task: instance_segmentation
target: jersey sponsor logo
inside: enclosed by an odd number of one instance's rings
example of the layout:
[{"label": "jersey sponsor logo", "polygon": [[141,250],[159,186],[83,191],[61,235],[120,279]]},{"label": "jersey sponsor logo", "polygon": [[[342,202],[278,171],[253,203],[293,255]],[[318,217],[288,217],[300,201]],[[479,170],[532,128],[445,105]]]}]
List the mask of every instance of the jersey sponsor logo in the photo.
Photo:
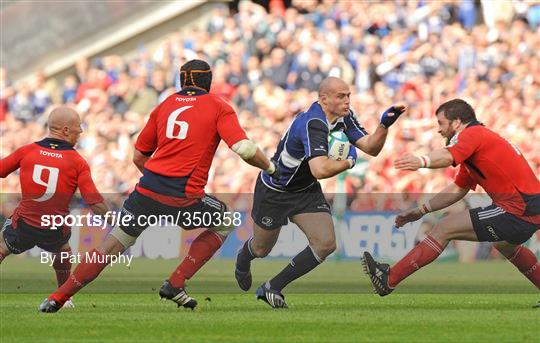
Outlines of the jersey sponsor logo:
[{"label": "jersey sponsor logo", "polygon": [[195,97],[184,98],[180,97],[176,97],[175,99],[176,101],[185,102],[190,102],[195,101],[198,99]]},{"label": "jersey sponsor logo", "polygon": [[52,157],[59,158],[63,158],[63,155],[60,153],[56,153],[40,150],[40,155],[42,155]]}]

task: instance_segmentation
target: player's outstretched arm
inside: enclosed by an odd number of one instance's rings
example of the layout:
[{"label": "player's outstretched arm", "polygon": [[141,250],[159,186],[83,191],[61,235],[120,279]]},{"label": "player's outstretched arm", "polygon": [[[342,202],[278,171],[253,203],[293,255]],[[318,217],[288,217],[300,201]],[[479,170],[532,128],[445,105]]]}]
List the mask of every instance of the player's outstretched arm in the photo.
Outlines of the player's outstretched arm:
[{"label": "player's outstretched arm", "polygon": [[377,156],[380,152],[385,144],[388,132],[388,128],[403,114],[407,111],[407,107],[401,104],[392,106],[385,111],[382,115],[380,124],[377,128],[373,134],[367,135],[362,137],[355,142],[355,146],[367,154],[373,156]]},{"label": "player's outstretched arm", "polygon": [[443,148],[444,149],[438,149],[431,152],[426,155],[421,156],[417,156],[411,153],[407,153],[395,160],[394,165],[396,169],[405,170],[409,170],[414,171],[420,168],[429,168],[433,169],[444,168],[452,165],[454,161],[452,154],[448,150]]},{"label": "player's outstretched arm", "polygon": [[264,155],[264,154],[257,146],[254,142],[248,139],[244,139],[232,145],[231,149],[236,153],[247,163],[262,170],[266,171],[271,175],[275,173],[277,166]]},{"label": "player's outstretched arm", "polygon": [[417,207],[402,212],[397,215],[395,221],[395,226],[399,228],[406,224],[420,219],[424,215],[430,212],[434,212],[447,207],[455,203],[463,198],[468,193],[469,189],[465,189],[457,186],[454,182],[446,187],[432,198],[423,204],[421,204]]}]

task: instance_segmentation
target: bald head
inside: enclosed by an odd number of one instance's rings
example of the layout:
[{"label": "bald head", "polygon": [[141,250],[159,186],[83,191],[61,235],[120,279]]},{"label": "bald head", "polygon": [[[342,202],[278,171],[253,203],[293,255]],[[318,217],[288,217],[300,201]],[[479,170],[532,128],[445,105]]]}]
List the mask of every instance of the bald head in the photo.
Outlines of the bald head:
[{"label": "bald head", "polygon": [[65,106],[61,106],[54,109],[50,114],[48,118],[48,122],[49,130],[54,130],[61,129],[63,126],[70,125],[75,122],[79,122],[80,120],[78,113],[73,109],[69,107]]},{"label": "bald head", "polygon": [[48,120],[49,133],[50,137],[61,139],[67,141],[73,145],[75,145],[82,131],[80,127],[81,123],[79,115],[75,110],[67,106],[59,106],[52,111],[49,115]]},{"label": "bald head", "polygon": [[350,88],[348,84],[342,80],[336,77],[327,77],[320,83],[319,90],[319,102],[329,121],[332,122],[339,117],[342,117],[348,114],[350,101]]},{"label": "bald head", "polygon": [[319,92],[319,97],[324,94],[328,95],[327,94],[336,92],[336,90],[345,89],[349,90],[349,86],[342,80],[336,77],[326,77],[320,84],[318,94]]}]

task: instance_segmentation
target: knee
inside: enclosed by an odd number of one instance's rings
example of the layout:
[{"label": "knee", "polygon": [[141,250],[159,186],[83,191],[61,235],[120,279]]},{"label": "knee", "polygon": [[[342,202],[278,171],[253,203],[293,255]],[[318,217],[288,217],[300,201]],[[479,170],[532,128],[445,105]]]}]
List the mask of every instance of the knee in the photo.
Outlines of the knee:
[{"label": "knee", "polygon": [[445,229],[443,223],[438,223],[438,224],[434,226],[434,227],[429,234],[431,236],[437,241],[439,242],[444,241],[449,241],[453,239],[453,238],[450,231]]},{"label": "knee", "polygon": [[494,242],[492,245],[497,251],[507,258],[510,258],[514,253],[517,247],[518,246],[507,244],[509,243],[503,242]]},{"label": "knee", "polygon": [[316,243],[311,245],[313,249],[317,255],[320,259],[324,259],[331,254],[336,250],[336,243],[335,239],[330,239],[322,241],[315,242],[313,243]]},{"label": "knee", "polygon": [[251,245],[251,252],[257,257],[261,258],[265,257],[269,254],[272,249],[272,246],[268,246],[262,243],[252,240]]}]

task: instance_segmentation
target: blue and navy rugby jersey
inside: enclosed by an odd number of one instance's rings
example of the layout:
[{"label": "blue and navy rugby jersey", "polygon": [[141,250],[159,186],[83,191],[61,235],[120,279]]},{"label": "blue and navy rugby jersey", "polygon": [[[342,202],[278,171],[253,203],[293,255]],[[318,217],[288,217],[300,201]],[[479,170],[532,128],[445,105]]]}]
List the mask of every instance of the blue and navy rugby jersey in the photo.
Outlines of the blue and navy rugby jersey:
[{"label": "blue and navy rugby jersey", "polygon": [[359,139],[369,133],[359,124],[354,114],[350,109],[348,115],[339,119],[334,123],[329,123],[319,103],[315,101],[307,111],[302,112],[297,115],[278,144],[277,150],[274,156],[279,165],[281,176],[279,180],[275,180],[265,172],[260,175],[265,185],[275,190],[296,192],[308,188],[316,182],[316,178],[312,175],[307,161],[315,156],[328,156],[328,136],[331,131],[344,131],[352,145]]}]

